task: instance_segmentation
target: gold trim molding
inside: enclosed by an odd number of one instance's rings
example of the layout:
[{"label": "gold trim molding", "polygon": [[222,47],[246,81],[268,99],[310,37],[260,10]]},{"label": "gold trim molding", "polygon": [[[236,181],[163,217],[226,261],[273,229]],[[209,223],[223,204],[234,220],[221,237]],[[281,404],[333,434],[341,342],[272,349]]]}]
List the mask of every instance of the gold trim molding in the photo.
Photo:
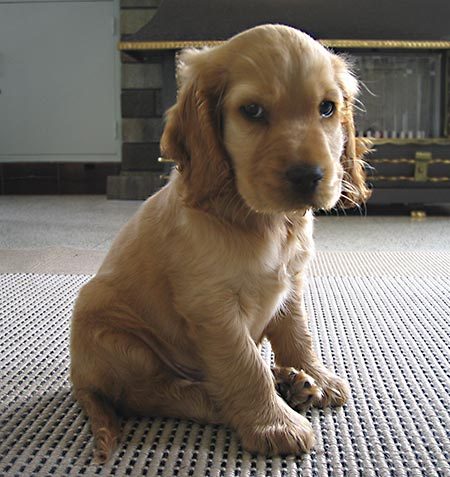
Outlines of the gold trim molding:
[{"label": "gold trim molding", "polygon": [[371,182],[383,181],[396,182],[402,181],[417,182],[431,182],[435,183],[442,182],[450,182],[450,177],[428,177],[424,180],[420,180],[418,181],[415,177],[411,176],[373,176],[369,178]]},{"label": "gold trim molding", "polygon": [[402,49],[450,49],[450,41],[427,41],[393,40],[343,40],[335,39],[337,40],[330,39],[332,40],[319,40],[322,45],[337,48],[379,48]]},{"label": "gold trim molding", "polygon": [[[398,158],[396,159],[368,159],[369,164],[416,164],[417,159]],[[428,165],[441,164],[450,165],[450,159],[443,159],[425,159]]]},{"label": "gold trim molding", "polygon": [[370,138],[370,141],[375,145],[383,145],[387,144],[398,145],[450,145],[450,138],[443,137],[439,138],[414,138],[410,139],[406,138],[402,139],[398,138]]},{"label": "gold trim molding", "polygon": [[[327,47],[342,48],[364,48],[368,49],[373,48],[398,49],[450,49],[450,41],[422,41],[388,40],[348,40],[331,39],[327,40],[319,40],[320,43]],[[195,40],[191,41],[127,41],[119,42],[118,46],[120,51],[153,50],[166,50],[179,49],[191,47],[218,46],[226,42],[217,40]]]},{"label": "gold trim molding", "polygon": [[119,42],[119,51],[140,50],[165,50],[180,49],[190,47],[198,47],[196,48],[207,46],[218,46],[226,42],[223,41],[156,41],[146,42],[148,41],[141,42],[138,41],[134,42]]}]

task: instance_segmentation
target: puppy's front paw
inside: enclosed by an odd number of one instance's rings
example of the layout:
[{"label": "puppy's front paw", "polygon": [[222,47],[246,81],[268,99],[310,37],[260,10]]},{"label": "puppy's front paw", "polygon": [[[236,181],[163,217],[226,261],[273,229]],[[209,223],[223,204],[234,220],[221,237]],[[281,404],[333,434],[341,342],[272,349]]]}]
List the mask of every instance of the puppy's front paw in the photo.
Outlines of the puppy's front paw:
[{"label": "puppy's front paw", "polygon": [[283,368],[277,367],[273,369],[276,384],[276,388],[281,397],[294,409],[298,411],[303,411],[320,402],[323,396],[322,388],[318,385],[313,377],[309,375],[303,370],[298,371],[294,368]]},{"label": "puppy's front paw", "polygon": [[313,447],[315,440],[312,427],[306,418],[297,413],[291,409],[280,399],[278,408],[275,414],[262,423],[253,422],[250,426],[242,428],[239,433],[241,438],[242,445],[248,452],[263,454],[297,454],[307,452]]},{"label": "puppy's front paw", "polygon": [[346,403],[350,395],[350,389],[346,381],[327,370],[320,372],[316,380],[320,385],[322,389],[322,396],[314,405],[321,408],[329,406],[341,406]]}]

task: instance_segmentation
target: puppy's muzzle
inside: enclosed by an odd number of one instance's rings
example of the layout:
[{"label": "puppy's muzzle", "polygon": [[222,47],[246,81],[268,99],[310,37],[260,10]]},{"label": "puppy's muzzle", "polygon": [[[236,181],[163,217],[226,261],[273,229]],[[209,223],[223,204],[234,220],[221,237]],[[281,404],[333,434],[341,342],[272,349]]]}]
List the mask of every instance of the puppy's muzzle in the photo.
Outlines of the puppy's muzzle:
[{"label": "puppy's muzzle", "polygon": [[318,166],[304,165],[297,165],[288,169],[285,174],[288,181],[292,186],[294,190],[300,194],[308,196],[312,195],[316,190],[317,187],[324,176],[324,172],[322,168]]}]

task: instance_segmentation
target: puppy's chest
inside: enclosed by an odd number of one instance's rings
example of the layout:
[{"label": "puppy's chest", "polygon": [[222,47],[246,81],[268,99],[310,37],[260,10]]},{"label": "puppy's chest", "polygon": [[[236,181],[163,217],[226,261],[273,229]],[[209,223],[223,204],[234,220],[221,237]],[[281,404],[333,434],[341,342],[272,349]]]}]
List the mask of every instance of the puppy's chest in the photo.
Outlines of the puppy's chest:
[{"label": "puppy's chest", "polygon": [[284,254],[279,253],[269,257],[264,257],[257,263],[250,264],[249,268],[244,271],[239,281],[240,285],[238,295],[239,305],[244,315],[248,321],[248,325],[252,338],[258,342],[265,328],[273,316],[280,310],[292,291],[292,282]]}]

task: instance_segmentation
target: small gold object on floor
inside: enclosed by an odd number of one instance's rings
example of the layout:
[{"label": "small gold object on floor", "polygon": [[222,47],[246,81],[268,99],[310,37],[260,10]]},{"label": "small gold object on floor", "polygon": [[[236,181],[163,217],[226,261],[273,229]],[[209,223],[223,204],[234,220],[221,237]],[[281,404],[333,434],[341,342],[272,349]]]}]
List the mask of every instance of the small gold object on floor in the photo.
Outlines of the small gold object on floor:
[{"label": "small gold object on floor", "polygon": [[421,220],[426,218],[427,216],[425,211],[421,210],[412,210],[410,214],[412,219],[417,220]]}]

